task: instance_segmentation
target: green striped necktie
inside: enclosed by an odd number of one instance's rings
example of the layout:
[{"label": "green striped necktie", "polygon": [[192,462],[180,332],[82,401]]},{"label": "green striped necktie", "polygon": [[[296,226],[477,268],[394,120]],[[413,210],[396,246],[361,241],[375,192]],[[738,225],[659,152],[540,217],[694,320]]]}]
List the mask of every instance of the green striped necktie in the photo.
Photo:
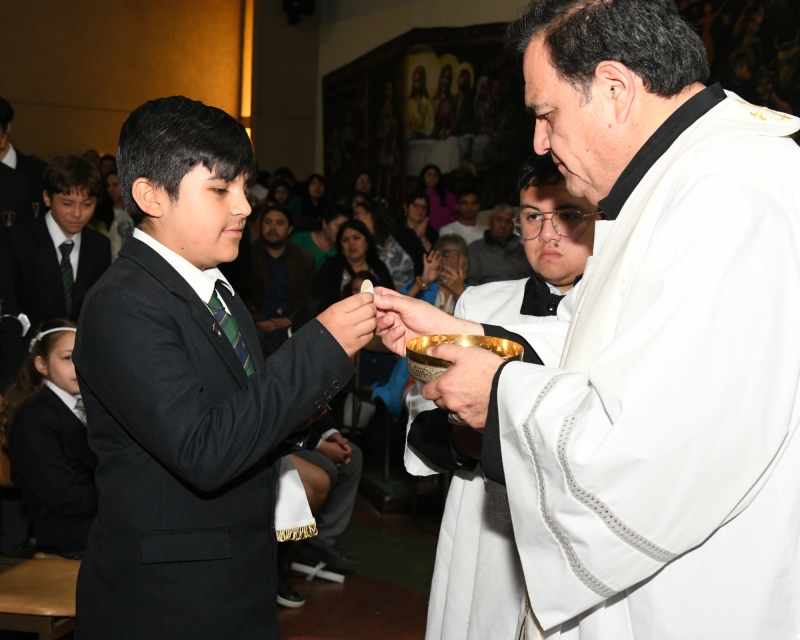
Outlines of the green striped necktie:
[{"label": "green striped necktie", "polygon": [[255,373],[254,366],[235,318],[227,312],[215,290],[208,304],[208,306],[218,324],[228,339],[240,361],[248,377]]}]

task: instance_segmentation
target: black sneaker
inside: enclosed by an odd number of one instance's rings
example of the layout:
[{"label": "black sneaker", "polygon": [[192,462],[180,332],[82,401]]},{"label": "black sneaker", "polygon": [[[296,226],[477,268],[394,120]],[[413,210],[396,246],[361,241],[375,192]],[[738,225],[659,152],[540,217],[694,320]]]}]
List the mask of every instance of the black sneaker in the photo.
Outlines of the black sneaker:
[{"label": "black sneaker", "polygon": [[322,546],[314,544],[308,541],[300,542],[297,558],[302,563],[314,566],[320,562],[326,562],[325,570],[341,574],[350,574],[355,572],[358,567],[358,561],[350,556],[336,543],[326,546]]},{"label": "black sneaker", "polygon": [[305,600],[298,592],[293,589],[288,576],[283,575],[279,575],[277,583],[277,604],[289,608],[297,608],[301,607],[305,604]]}]

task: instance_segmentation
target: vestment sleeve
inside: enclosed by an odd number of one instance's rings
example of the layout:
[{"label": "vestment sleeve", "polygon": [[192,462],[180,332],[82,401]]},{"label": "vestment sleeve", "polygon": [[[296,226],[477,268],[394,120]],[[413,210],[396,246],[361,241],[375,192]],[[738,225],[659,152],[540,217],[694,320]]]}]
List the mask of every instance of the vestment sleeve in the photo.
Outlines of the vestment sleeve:
[{"label": "vestment sleeve", "polygon": [[[511,362],[501,373],[498,387],[499,429],[510,508],[532,607],[544,629],[552,628],[658,572],[665,565],[704,542],[713,532],[747,507],[769,477],[794,432],[800,415],[795,403],[800,377],[800,342],[795,338],[800,321],[800,271],[795,264],[800,237],[794,211],[760,191],[712,175],[702,177],[702,184],[670,193],[646,251],[633,270],[612,342],[593,361],[587,375],[550,367]],[[767,313],[763,304],[742,303],[748,290],[781,309]],[[685,238],[689,229],[713,230],[713,236],[699,242]]]}]

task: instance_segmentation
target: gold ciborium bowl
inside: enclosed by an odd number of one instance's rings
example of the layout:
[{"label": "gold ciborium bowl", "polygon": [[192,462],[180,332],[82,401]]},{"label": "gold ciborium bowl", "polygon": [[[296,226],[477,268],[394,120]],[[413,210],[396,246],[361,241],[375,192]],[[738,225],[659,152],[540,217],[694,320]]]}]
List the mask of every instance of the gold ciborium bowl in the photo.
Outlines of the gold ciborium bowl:
[{"label": "gold ciborium bowl", "polygon": [[416,380],[423,383],[432,382],[454,363],[430,356],[427,352],[430,347],[442,344],[453,344],[468,347],[480,347],[501,356],[505,361],[522,361],[524,350],[520,344],[509,340],[492,337],[475,335],[435,335],[419,337],[409,341],[406,346],[407,367],[411,376]]}]

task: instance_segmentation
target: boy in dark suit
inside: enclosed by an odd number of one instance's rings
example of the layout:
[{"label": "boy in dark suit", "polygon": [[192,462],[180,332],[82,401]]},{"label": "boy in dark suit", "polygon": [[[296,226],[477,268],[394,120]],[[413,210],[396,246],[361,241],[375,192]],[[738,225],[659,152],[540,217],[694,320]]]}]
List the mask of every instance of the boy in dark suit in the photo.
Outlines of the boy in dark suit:
[{"label": "boy in dark suit", "polygon": [[305,428],[355,372],[350,359],[374,335],[376,311],[371,293],[354,296],[322,313],[266,361],[259,354],[257,333],[242,298],[231,289],[216,265],[235,259],[250,207],[243,189],[255,167],[252,146],[243,127],[223,111],[180,97],[151,101],[135,110],[122,127],[117,162],[125,207],[138,227],[114,264],[88,296],[79,326],[75,360],[89,424],[89,441],[99,460],[95,478],[101,498],[77,584],[77,634],[82,640],[139,638],[277,639],[274,507],[281,445],[286,438]]},{"label": "boy in dark suit", "polygon": [[34,327],[54,318],[65,318],[77,322],[86,293],[110,265],[111,258],[109,238],[86,226],[93,216],[102,185],[97,168],[88,160],[74,156],[65,156],[54,161],[45,172],[44,199],[50,211],[30,223],[11,226],[6,234],[5,249],[9,258],[16,297],[21,311],[27,315]]},{"label": "boy in dark suit", "polygon": [[24,211],[27,214],[29,208],[33,218],[38,217],[46,211],[43,196],[43,186],[44,174],[47,164],[41,159],[23,154],[10,143],[10,134],[14,117],[14,111],[11,105],[0,96],[0,161],[18,174],[23,180],[28,190],[26,195],[27,205]]}]

